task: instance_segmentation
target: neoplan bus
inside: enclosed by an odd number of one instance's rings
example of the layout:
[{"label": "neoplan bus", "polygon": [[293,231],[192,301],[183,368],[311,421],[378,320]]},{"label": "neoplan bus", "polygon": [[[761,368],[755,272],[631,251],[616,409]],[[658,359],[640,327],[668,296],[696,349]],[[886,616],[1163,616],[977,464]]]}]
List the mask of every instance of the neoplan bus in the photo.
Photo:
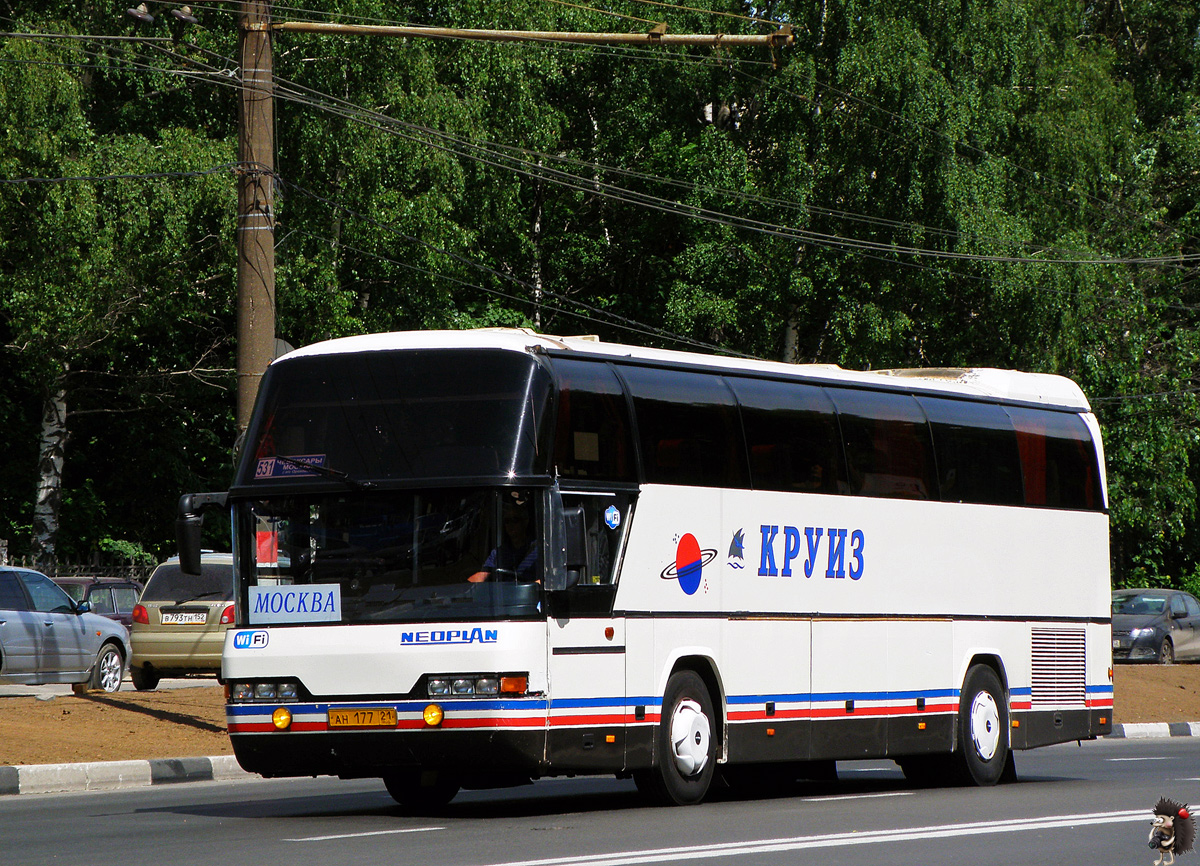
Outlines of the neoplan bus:
[{"label": "neoplan bus", "polygon": [[[893,758],[915,782],[992,784],[1015,776],[1012,751],[1102,735],[1111,731],[1112,697],[1106,490],[1098,425],[1080,389],[1067,378],[984,369],[868,373],[653,350],[517,331],[386,333],[319,343],[278,358],[266,373],[227,501],[234,531],[237,623],[227,633],[223,659],[229,733],[240,765],[264,776],[380,777],[399,803],[429,805],[448,801],[462,787],[491,787],[574,773],[630,775],[661,802],[700,802],[717,773],[730,785],[774,786],[835,773],[837,759]],[[203,496],[182,499],[181,546],[194,546]]]}]

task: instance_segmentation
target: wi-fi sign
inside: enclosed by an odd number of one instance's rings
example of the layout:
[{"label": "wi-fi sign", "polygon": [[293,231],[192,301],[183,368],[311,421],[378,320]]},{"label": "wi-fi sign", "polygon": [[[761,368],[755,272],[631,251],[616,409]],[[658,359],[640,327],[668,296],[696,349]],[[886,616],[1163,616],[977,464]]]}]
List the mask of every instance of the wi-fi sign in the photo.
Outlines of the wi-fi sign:
[{"label": "wi-fi sign", "polygon": [[269,639],[269,633],[264,630],[256,630],[254,631],[245,631],[239,632],[234,635],[234,649],[259,649],[267,646]]}]

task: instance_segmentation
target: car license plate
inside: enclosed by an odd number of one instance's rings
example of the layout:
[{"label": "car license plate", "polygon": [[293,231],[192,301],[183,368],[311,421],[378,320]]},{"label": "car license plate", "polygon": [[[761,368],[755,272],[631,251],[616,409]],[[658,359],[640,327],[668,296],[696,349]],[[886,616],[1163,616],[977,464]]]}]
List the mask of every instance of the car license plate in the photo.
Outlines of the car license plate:
[{"label": "car license plate", "polygon": [[346,709],[330,709],[328,713],[328,727],[359,728],[394,728],[397,724],[397,714],[395,708],[389,707],[361,707]]},{"label": "car license plate", "polygon": [[207,617],[207,611],[200,611],[198,612],[162,612],[161,617],[161,623],[164,625],[205,625]]}]

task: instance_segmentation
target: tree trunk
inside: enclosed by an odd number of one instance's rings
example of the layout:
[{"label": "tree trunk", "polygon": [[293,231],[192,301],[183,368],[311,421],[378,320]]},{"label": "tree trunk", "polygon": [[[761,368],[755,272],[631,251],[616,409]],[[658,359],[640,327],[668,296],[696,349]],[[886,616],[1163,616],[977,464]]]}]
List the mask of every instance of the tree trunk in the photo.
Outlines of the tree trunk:
[{"label": "tree trunk", "polygon": [[66,390],[60,378],[45,401],[39,447],[37,494],[33,518],[33,556],[37,569],[51,574],[55,573],[57,562],[56,545],[61,500],[63,464],[68,433],[66,423],[67,417]]},{"label": "tree trunk", "polygon": [[[533,248],[533,257],[531,279],[534,295],[534,309],[533,322],[535,331],[540,331],[542,326],[541,311],[543,296],[542,242],[543,228],[543,195],[541,181],[535,181],[535,192],[531,231],[531,240]],[[540,159],[537,166],[543,166]]]}]

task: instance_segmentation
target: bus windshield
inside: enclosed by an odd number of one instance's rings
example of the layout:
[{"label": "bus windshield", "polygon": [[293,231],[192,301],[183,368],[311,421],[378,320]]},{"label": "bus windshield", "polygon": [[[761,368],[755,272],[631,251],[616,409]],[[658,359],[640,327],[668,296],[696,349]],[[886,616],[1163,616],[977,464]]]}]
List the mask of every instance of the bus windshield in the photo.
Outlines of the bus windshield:
[{"label": "bus windshield", "polygon": [[346,487],[371,482],[418,482],[430,479],[508,479],[546,474],[548,424],[545,410],[550,392],[550,376],[534,358],[516,352],[491,350],[431,351],[380,351],[357,354],[302,356],[273,363],[264,378],[261,398],[238,469],[235,486],[249,488],[310,486],[314,482],[340,478]]},{"label": "bus windshield", "polygon": [[542,554],[540,495],[529,489],[466,488],[462,489],[386,491],[362,493],[290,495],[241,503],[239,517],[256,541],[249,553],[253,568],[243,570],[242,602],[250,586],[311,585],[339,587],[342,624],[414,622],[536,617],[540,610]]}]

